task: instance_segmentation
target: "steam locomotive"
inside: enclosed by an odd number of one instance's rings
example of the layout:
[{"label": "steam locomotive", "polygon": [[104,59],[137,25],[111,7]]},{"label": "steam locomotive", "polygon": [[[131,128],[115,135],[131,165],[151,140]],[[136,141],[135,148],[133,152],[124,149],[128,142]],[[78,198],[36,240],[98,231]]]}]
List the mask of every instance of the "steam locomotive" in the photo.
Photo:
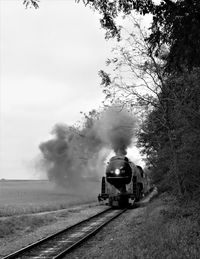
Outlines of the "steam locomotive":
[{"label": "steam locomotive", "polygon": [[106,176],[102,176],[101,189],[101,194],[99,194],[98,199],[100,201],[107,201],[108,205],[114,207],[122,207],[127,206],[134,203],[135,201],[139,201],[150,189],[149,182],[148,178],[141,167],[136,165],[132,162],[125,156],[118,155],[111,158],[107,166],[106,171]]}]

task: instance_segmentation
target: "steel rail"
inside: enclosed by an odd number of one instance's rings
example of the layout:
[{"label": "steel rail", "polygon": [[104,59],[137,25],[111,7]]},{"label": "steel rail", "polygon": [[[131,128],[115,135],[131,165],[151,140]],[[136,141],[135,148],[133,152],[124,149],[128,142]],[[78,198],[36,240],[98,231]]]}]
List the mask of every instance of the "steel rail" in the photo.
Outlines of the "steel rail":
[{"label": "steel rail", "polygon": [[125,210],[122,210],[117,214],[100,225],[91,232],[89,233],[81,239],[66,249],[61,252],[61,253],[54,257],[52,258],[55,259],[59,259],[63,257],[65,255],[70,252],[81,244],[88,239],[93,236],[102,228],[110,222],[126,211],[128,209],[123,209]]},{"label": "steel rail", "polygon": [[[84,241],[93,235],[112,220],[124,212],[126,210],[120,210],[114,214],[114,210],[113,210],[109,208],[97,214],[96,214],[89,218],[75,224],[51,235],[38,241],[23,248],[17,251],[2,258],[2,259],[31,258],[50,258],[57,259],[62,257],[67,253]],[[72,242],[71,243],[67,248],[65,247],[59,247],[58,250],[60,249],[59,253],[53,256],[48,255],[48,251],[49,253],[52,249],[52,252],[54,252],[50,245],[49,244],[50,247],[40,255],[36,256],[25,255],[30,251],[35,251],[34,248],[35,250],[38,246],[38,249],[45,245],[46,243],[51,242],[52,238],[56,244],[56,242],[58,243],[63,242],[63,244]],[[83,230],[82,233],[83,233],[82,237],[77,240],[73,241],[65,241],[67,240],[56,241],[55,239],[58,238],[63,235],[70,235],[66,233],[68,233],[71,231],[71,236],[76,235],[77,228],[79,228],[92,221],[91,225],[94,225],[94,228],[90,231],[84,235]],[[113,212],[113,216],[104,221],[104,223],[102,219],[106,218],[107,215],[112,214],[112,210]],[[97,225],[95,229],[95,218],[96,219],[97,219],[96,223],[97,222],[102,220],[102,224]],[[43,248],[44,251],[47,248]],[[74,234],[73,232],[74,229]]]},{"label": "steel rail", "polygon": [[47,241],[58,235],[75,227],[78,226],[83,223],[88,221],[90,219],[97,217],[97,216],[102,214],[112,209],[109,208],[105,210],[104,210],[101,212],[96,214],[91,217],[77,223],[73,225],[61,230],[62,231],[55,232],[55,233],[50,235],[35,242],[16,251],[2,258],[3,259],[11,259],[16,258],[16,256],[20,255],[20,254],[29,250]]}]

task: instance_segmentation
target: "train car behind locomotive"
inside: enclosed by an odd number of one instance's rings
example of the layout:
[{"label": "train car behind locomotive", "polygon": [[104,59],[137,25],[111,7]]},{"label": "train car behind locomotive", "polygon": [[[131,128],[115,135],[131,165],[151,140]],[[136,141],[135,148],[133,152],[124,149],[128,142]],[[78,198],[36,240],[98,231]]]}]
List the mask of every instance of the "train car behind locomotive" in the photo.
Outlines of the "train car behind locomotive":
[{"label": "train car behind locomotive", "polygon": [[148,179],[140,166],[137,166],[132,162],[125,156],[119,155],[121,156],[115,156],[111,158],[107,166],[106,171],[106,176],[102,177],[101,189],[101,193],[98,197],[99,201],[102,200],[108,201],[109,205],[114,207],[116,206],[123,207],[136,201],[140,200],[143,195],[147,192],[149,188]]}]

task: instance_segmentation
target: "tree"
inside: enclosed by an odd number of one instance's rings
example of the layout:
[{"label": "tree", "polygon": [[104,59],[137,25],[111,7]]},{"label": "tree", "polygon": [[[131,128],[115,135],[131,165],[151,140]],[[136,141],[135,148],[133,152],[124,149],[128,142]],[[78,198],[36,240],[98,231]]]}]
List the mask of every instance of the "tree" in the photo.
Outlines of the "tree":
[{"label": "tree", "polygon": [[[163,67],[165,63],[160,57],[156,57],[152,54],[150,55],[148,51],[149,47],[149,43],[145,40],[147,36],[147,31],[141,24],[141,20],[139,17],[135,18],[132,14],[128,18],[130,23],[132,24],[132,31],[127,30],[126,28],[121,26],[121,39],[116,47],[113,49],[111,58],[107,59],[106,64],[110,72],[100,71],[99,74],[102,80],[101,84],[103,87],[103,91],[106,95],[106,100],[113,102],[120,101],[133,108],[135,112],[140,114],[143,118],[151,109],[157,105],[157,100],[159,97],[159,92],[161,92],[164,78]],[[166,51],[164,48],[162,53],[163,57]]]},{"label": "tree", "polygon": [[[178,185],[180,194],[192,198],[200,198],[199,186],[200,184],[200,178],[199,174],[200,168],[199,157],[200,153],[199,149],[200,139],[200,113],[199,109],[200,105],[200,92],[199,83],[200,85],[199,69],[197,69],[192,72],[185,72],[178,77],[174,75],[167,79],[160,95],[160,99],[166,108],[166,112],[164,115],[161,107],[155,108],[149,115],[142,126],[142,130],[139,136],[139,145],[147,155],[148,161],[154,165],[154,172],[153,176],[155,181],[160,182],[162,187],[176,191]],[[176,170],[176,174],[172,173]]]},{"label": "tree", "polygon": [[41,1],[37,0],[23,0],[23,4],[24,4],[26,8],[33,6],[35,9],[39,8],[39,2]]},{"label": "tree", "polygon": [[[169,89],[167,84],[165,83],[166,79],[163,71],[164,63],[163,58],[157,57],[152,53],[149,53],[149,43],[145,41],[146,35],[145,31],[141,26],[140,22],[132,16],[131,20],[134,26],[134,29],[130,34],[125,28],[121,27],[121,34],[125,31],[124,36],[121,40],[118,47],[114,51],[114,56],[106,62],[108,66],[112,65],[114,73],[112,76],[103,71],[99,72],[102,78],[102,83],[104,87],[104,91],[107,95],[107,99],[111,99],[111,102],[119,99],[127,105],[127,104],[132,107],[142,120],[140,120],[143,125],[143,132],[139,134],[140,147],[144,147],[143,151],[146,155],[149,164],[153,165],[154,170],[160,168],[163,172],[163,168],[170,169],[176,180],[178,189],[181,189],[181,184],[178,175],[177,162],[175,154],[173,140],[171,135],[173,135],[168,114],[167,103],[169,97],[166,95],[162,95],[163,89]],[[163,49],[162,56],[167,52]],[[148,132],[144,131],[145,127]]]},{"label": "tree", "polygon": [[[153,14],[153,22],[151,28],[151,34],[146,39],[150,44],[149,53],[154,53],[155,55],[159,55],[160,50],[164,44],[169,47],[169,54],[167,58],[166,67],[167,72],[181,71],[185,67],[190,70],[194,67],[200,66],[200,52],[199,48],[200,28],[200,2],[197,0],[161,0],[160,4],[156,4],[151,0],[115,0],[117,1],[109,0],[81,0],[85,5],[91,7],[99,12],[103,16],[100,20],[101,25],[106,31],[106,38],[116,37],[120,40],[120,28],[116,22],[117,17],[122,13],[129,16],[133,10],[143,15],[148,14]],[[26,7],[32,5],[37,9],[39,6],[39,0],[23,0]],[[80,2],[80,0],[75,0],[76,2]]]},{"label": "tree", "polygon": [[[154,53],[158,56],[162,46],[165,45],[169,46],[170,51],[167,60],[166,67],[166,71],[170,72],[179,71],[185,67],[190,70],[194,67],[198,67],[200,64],[199,37],[200,39],[200,2],[197,0],[179,0],[175,1],[169,0],[163,0],[157,5],[151,0],[119,0],[115,1],[105,0],[104,1],[98,0],[97,1],[91,0],[83,0],[84,4],[92,7],[98,11],[102,16],[100,21],[103,28],[107,29],[106,38],[116,37],[120,38],[120,29],[116,23],[116,19],[121,13],[128,15],[134,10],[143,15],[149,13],[153,15],[153,22],[151,28],[151,34],[146,39],[150,44],[149,53]],[[76,1],[80,3],[80,0]]]},{"label": "tree", "polygon": [[[177,190],[179,194],[184,195],[190,193],[192,189],[197,191],[195,181],[190,179],[199,179],[196,172],[200,169],[198,160],[187,156],[188,152],[198,154],[198,148],[191,142],[199,143],[199,125],[198,121],[199,117],[199,79],[197,70],[189,71],[185,69],[184,73],[167,75],[163,71],[165,57],[168,51],[164,48],[158,57],[148,52],[149,47],[149,43],[145,41],[145,34],[137,20],[132,16],[134,22],[135,30],[127,35],[127,30],[125,35],[125,39],[121,38],[118,46],[114,51],[113,57],[107,60],[107,65],[112,67],[112,71],[108,73],[104,71],[100,71],[102,82],[107,99],[112,102],[118,99],[127,105],[132,106],[137,111],[142,109],[143,118],[138,145],[147,157],[147,163],[152,166],[154,182],[161,184],[162,188]],[[196,170],[191,170],[191,164],[197,164]],[[121,28],[122,34],[125,28]]]},{"label": "tree", "polygon": [[[159,104],[152,112],[146,121],[150,131],[145,137],[144,142],[145,152],[149,154],[157,168],[157,176],[161,167],[163,171],[160,175],[168,186],[175,182],[177,183],[176,187],[179,187],[179,193],[186,195],[190,194],[191,197],[200,197],[199,192],[200,179],[199,174],[200,169],[199,164],[199,141],[200,137],[199,124],[199,109],[200,105],[199,100],[200,83],[198,74],[199,68],[199,58],[200,52],[198,47],[199,37],[199,3],[196,1],[177,1],[176,5],[171,4],[162,21],[158,16],[154,16],[153,28],[157,23],[158,27],[157,34],[152,33],[148,39],[148,43],[150,44],[149,55],[160,56],[164,44],[169,45],[169,54],[165,57],[166,61],[165,70],[168,72],[163,81],[161,90],[159,94]],[[156,134],[156,140],[152,133],[152,126]],[[148,142],[149,150],[145,147]],[[168,175],[163,174],[164,171]],[[163,6],[161,5],[157,10]]]},{"label": "tree", "polygon": [[[199,49],[200,27],[200,18],[199,14],[200,10],[200,2],[197,0],[161,0],[160,4],[156,4],[151,0],[115,0],[117,1],[109,0],[82,0],[85,5],[91,7],[99,12],[103,16],[100,20],[101,25],[106,31],[106,38],[116,37],[120,40],[120,28],[116,22],[117,17],[122,13],[129,16],[133,10],[143,15],[148,14],[153,14],[153,22],[151,28],[151,34],[146,39],[150,44],[149,52],[158,55],[163,45],[167,45],[169,48],[169,54],[167,58],[166,67],[167,72],[181,71],[185,67],[190,70],[194,67],[200,66],[200,53]],[[39,0],[24,0],[23,2],[26,7],[33,5],[35,8],[39,8]],[[74,0],[79,3],[80,0]]]}]

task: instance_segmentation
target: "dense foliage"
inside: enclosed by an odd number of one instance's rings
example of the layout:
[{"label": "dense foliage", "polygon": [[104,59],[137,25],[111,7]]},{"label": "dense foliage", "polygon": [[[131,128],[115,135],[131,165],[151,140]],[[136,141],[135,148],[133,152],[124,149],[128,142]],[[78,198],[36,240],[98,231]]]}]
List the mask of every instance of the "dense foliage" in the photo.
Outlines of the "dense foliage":
[{"label": "dense foliage", "polygon": [[[155,181],[161,184],[163,189],[171,189],[184,195],[194,198],[198,198],[200,194],[199,192],[200,180],[199,172],[200,170],[200,165],[199,161],[200,151],[199,147],[200,143],[200,114],[199,110],[200,104],[200,79],[199,68],[190,73],[183,73],[178,77],[172,76],[166,80],[165,86],[160,94],[160,105],[153,110],[147,117],[142,127],[141,133],[139,137],[139,146],[143,148],[143,152],[147,154],[148,161],[153,167],[153,177]],[[167,108],[163,113],[163,107]]]},{"label": "dense foliage", "polygon": [[[120,1],[95,1],[90,0],[84,1],[86,5],[92,6],[102,14],[101,24],[107,31],[106,37],[112,37],[117,36],[119,40],[122,40],[122,27],[118,27],[116,23],[116,19],[121,12],[129,16],[132,10],[136,10],[141,14],[151,13],[153,16],[153,20],[149,35],[144,38],[144,45],[137,45],[138,41],[132,42],[132,50],[124,46],[118,54],[112,61],[115,66],[114,70],[118,72],[112,80],[110,75],[103,71],[100,73],[107,96],[113,98],[119,97],[119,91],[122,99],[124,96],[124,102],[130,101],[135,105],[151,108],[146,114],[146,117],[142,124],[138,145],[142,148],[142,152],[146,154],[148,163],[153,172],[152,176],[155,183],[159,185],[162,189],[168,189],[183,197],[199,199],[200,195],[199,187],[200,185],[200,167],[199,158],[200,130],[199,126],[200,112],[200,79],[199,75],[200,57],[200,51],[198,46],[200,41],[200,3],[195,0],[176,0],[178,1],[165,0],[156,5],[151,1],[134,0]],[[129,75],[132,74],[132,81],[127,82],[127,75],[121,73],[119,68],[123,69],[124,65],[129,68]],[[144,95],[141,91],[135,91],[136,87],[144,87],[144,85],[150,90],[151,94]],[[135,63],[135,58],[140,53],[136,53],[135,49],[142,49],[141,53],[144,62]],[[134,80],[136,77],[143,80],[143,83]],[[151,81],[146,80],[148,75],[154,80]],[[163,49],[167,50],[163,56]],[[145,42],[148,48],[144,49]],[[136,37],[132,32],[131,36]]]},{"label": "dense foliage", "polygon": [[119,0],[115,1],[107,0],[82,0],[86,5],[90,5],[101,13],[102,17],[100,21],[103,28],[107,30],[106,38],[117,36],[120,39],[120,27],[117,26],[116,19],[120,13],[124,13],[125,15],[129,15],[134,10],[143,15],[150,13],[153,15],[153,22],[151,28],[151,34],[147,39],[151,44],[149,51],[151,53],[159,54],[160,48],[163,44],[167,44],[170,49],[166,65],[167,71],[182,70],[183,65],[190,69],[193,67],[198,67],[200,64],[199,43],[200,31],[200,2],[197,0],[178,0],[174,1],[170,0],[162,0],[160,4],[155,4],[153,0]]}]

